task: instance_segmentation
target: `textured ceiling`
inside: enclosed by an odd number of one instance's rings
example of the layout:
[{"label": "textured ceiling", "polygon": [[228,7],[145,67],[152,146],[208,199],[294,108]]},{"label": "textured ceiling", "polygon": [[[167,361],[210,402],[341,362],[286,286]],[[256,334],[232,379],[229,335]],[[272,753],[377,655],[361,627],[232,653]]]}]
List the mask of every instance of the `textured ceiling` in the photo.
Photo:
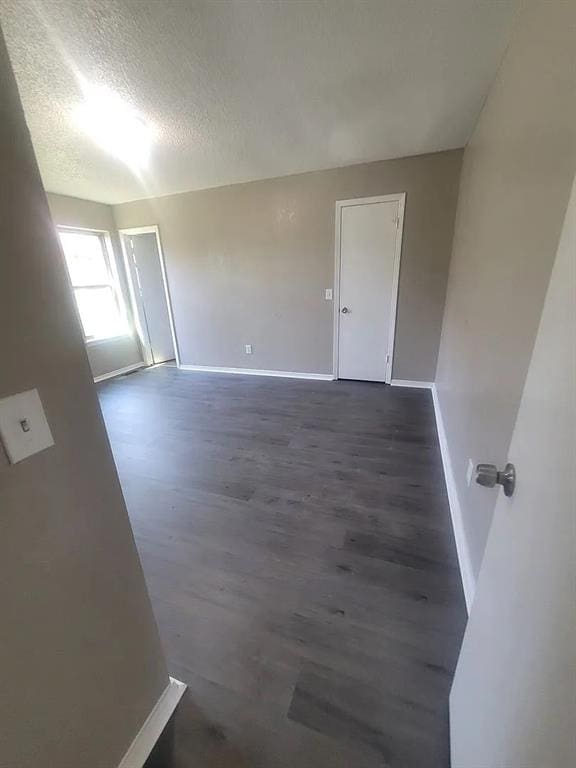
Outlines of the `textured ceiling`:
[{"label": "textured ceiling", "polygon": [[[0,18],[13,62],[45,186],[50,191],[112,203],[150,196],[463,146],[467,142],[508,40],[517,0],[139,0],[0,0]],[[71,116],[82,98],[78,77],[109,87],[146,118],[156,132],[148,171],[139,178],[83,135]]]}]

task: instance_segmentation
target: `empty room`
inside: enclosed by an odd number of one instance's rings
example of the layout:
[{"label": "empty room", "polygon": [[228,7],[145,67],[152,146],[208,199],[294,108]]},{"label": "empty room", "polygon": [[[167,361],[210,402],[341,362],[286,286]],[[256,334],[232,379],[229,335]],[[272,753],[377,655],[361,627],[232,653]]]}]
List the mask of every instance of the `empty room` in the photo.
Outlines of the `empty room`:
[{"label": "empty room", "polygon": [[15,768],[566,768],[576,763],[576,12],[571,0],[0,0],[0,604],[0,767]]}]

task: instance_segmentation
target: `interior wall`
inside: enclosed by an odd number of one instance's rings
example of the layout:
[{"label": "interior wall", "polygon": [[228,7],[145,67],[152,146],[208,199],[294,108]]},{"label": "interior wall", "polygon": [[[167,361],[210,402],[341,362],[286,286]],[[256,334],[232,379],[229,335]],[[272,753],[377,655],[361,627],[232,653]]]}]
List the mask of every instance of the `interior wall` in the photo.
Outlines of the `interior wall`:
[{"label": "interior wall", "polygon": [[108,231],[118,274],[131,329],[130,334],[118,338],[101,340],[87,343],[87,354],[94,377],[102,376],[114,371],[137,364],[143,359],[140,345],[132,321],[130,303],[120,242],[116,231],[113,213],[111,206],[95,202],[57,194],[48,193],[47,198],[55,225]]},{"label": "interior wall", "polygon": [[65,269],[5,48],[0,34],[0,252],[0,346],[2,350],[0,398],[37,387],[56,445],[12,466],[0,446],[0,604],[3,608],[0,630],[0,765],[10,768],[36,768],[43,766],[98,768],[116,767],[169,680],[125,505],[101,415]]},{"label": "interior wall", "polygon": [[493,514],[497,492],[466,483],[467,459],[504,467],[562,225],[576,163],[576,4],[562,0],[528,0],[523,7],[508,49],[464,157],[446,304],[436,378],[437,388],[463,520],[463,525],[472,571],[477,576]]},{"label": "interior wall", "polygon": [[[393,378],[429,381],[434,379],[450,255],[462,151],[456,150],[185,193],[114,206],[118,229],[158,224],[164,253],[182,364],[278,370],[332,374],[333,303],[325,300],[325,289],[334,286],[334,221],[336,200],[407,192]],[[253,355],[245,355],[245,344],[253,344]]]}]

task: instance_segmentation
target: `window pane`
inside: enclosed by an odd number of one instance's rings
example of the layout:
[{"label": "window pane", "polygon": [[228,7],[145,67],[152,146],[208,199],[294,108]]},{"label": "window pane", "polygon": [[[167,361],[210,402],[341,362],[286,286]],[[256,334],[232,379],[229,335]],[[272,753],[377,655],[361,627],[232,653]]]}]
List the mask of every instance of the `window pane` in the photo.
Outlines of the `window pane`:
[{"label": "window pane", "polygon": [[87,233],[64,232],[60,231],[60,236],[66,261],[72,284],[76,286],[99,284],[107,284],[111,282],[101,237],[98,235]]},{"label": "window pane", "polygon": [[114,336],[126,332],[126,327],[117,305],[112,288],[107,286],[100,288],[76,288],[74,292],[85,335],[89,339],[94,338],[98,339]]}]

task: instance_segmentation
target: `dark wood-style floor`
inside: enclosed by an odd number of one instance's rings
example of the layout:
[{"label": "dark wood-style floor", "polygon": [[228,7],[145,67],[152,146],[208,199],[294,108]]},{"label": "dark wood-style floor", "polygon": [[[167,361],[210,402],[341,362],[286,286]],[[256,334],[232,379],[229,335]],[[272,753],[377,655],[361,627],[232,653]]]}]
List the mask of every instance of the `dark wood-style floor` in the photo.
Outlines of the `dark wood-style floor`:
[{"label": "dark wood-style floor", "polygon": [[465,619],[430,392],[357,382],[325,382],[184,372],[162,366],[98,385],[100,398],[171,674],[189,684],[189,690],[151,764],[171,768],[219,766],[230,768],[371,768],[375,766],[442,768],[448,765],[447,700]]}]

